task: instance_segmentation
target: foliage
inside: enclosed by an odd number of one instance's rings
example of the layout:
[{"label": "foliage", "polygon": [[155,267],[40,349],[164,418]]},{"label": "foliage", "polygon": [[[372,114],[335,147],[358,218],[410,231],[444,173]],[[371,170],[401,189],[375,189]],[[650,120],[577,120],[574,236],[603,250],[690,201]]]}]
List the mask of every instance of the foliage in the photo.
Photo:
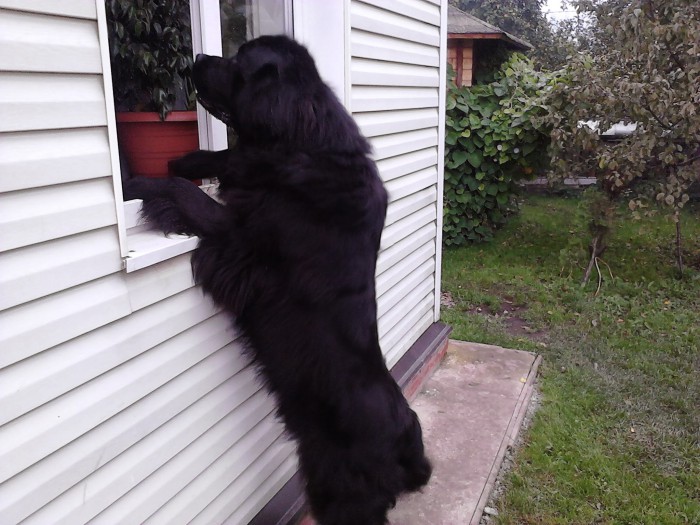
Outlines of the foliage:
[{"label": "foliage", "polygon": [[460,9],[496,26],[505,31],[525,40],[533,46],[533,50],[529,54],[537,66],[551,71],[559,68],[566,62],[566,49],[563,45],[563,39],[558,36],[547,20],[542,10],[545,0],[452,0],[451,2]]},{"label": "foliage", "polygon": [[[688,189],[700,174],[700,4],[693,0],[578,0],[578,8],[588,14],[593,22],[587,41],[588,51],[573,55],[560,84],[551,92],[548,103],[554,108],[547,121],[552,127],[552,156],[555,178],[576,174],[596,177],[602,190],[608,194],[612,205],[621,198],[628,198],[630,208],[637,213],[644,204],[645,189],[654,188],[653,198],[668,205],[677,221],[680,216],[677,212],[690,200]],[[636,123],[636,132],[618,141],[606,141],[600,132],[619,122]]]},{"label": "foliage", "polygon": [[188,0],[138,0],[106,0],[106,6],[115,101],[119,111],[157,111],[163,121],[176,106],[194,108],[194,91],[191,81],[193,58]]},{"label": "foliage", "polygon": [[501,68],[496,80],[490,84],[456,88],[453,84],[447,95],[444,221],[444,241],[446,245],[459,245],[469,242],[489,240],[496,229],[504,224],[507,216],[515,210],[513,198],[517,188],[517,181],[529,176],[543,163],[542,152],[546,150],[547,133],[534,124],[536,116],[541,116],[547,109],[538,102],[550,80],[547,75],[533,71],[531,62],[521,55],[513,55]]},{"label": "foliage", "polygon": [[[524,437],[524,444],[513,456],[513,467],[497,507],[500,515],[492,522],[504,524],[671,524],[700,523],[700,384],[697,380],[700,338],[700,215],[687,207],[681,211],[688,234],[687,258],[691,267],[688,279],[678,282],[670,265],[674,257],[668,241],[674,224],[646,216],[634,221],[621,205],[617,228],[612,232],[608,249],[613,280],[604,267],[605,279],[600,295],[589,293],[595,286],[581,289],[559,263],[558,248],[588,229],[575,215],[579,199],[527,196],[519,215],[500,231],[492,243],[445,250],[443,257],[443,292],[450,293],[455,305],[441,308],[441,319],[453,326],[453,338],[537,352],[543,356],[538,382],[542,396],[540,407]],[[574,261],[574,275],[584,270],[588,255],[584,253]]]}]

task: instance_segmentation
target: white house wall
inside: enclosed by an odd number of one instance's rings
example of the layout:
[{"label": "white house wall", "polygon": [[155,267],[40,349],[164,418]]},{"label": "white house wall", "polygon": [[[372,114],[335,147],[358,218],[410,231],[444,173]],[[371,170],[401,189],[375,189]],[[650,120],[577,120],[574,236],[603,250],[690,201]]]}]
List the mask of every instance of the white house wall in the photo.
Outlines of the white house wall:
[{"label": "white house wall", "polygon": [[[0,0],[0,523],[78,523],[248,523],[297,470],[296,456],[272,413],[273,406],[246,361],[230,321],[193,285],[188,253],[127,274],[123,269],[125,219],[113,174],[117,167],[111,93],[105,94],[103,0]],[[444,47],[445,16],[436,0],[345,0],[343,11],[347,32],[331,32],[326,38],[346,38],[347,74],[341,94],[374,147],[374,155],[391,197],[377,270],[380,338],[388,363],[391,367],[438,316],[443,107],[441,52]],[[306,28],[323,28],[323,23],[308,23]]]},{"label": "white house wall", "polygon": [[377,268],[377,286],[380,342],[389,367],[393,366],[428,327],[438,318],[439,300],[439,265],[442,161],[444,136],[444,73],[445,19],[440,0],[351,0],[350,5],[350,107],[363,132],[371,141],[379,170],[389,193],[390,200]]},{"label": "white house wall", "polygon": [[0,0],[0,523],[162,523],[247,523],[296,471],[296,459],[272,413],[272,401],[261,389],[244,357],[228,320],[193,286],[188,254],[128,274],[123,271],[118,228],[121,200],[115,197],[110,130],[108,123],[97,18],[102,0]]}]

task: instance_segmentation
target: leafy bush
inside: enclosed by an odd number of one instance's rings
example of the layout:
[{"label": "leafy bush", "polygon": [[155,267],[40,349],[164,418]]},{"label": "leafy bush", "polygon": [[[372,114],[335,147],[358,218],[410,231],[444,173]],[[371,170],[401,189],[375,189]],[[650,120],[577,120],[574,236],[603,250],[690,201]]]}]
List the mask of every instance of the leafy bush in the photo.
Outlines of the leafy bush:
[{"label": "leafy bush", "polygon": [[534,70],[531,62],[522,55],[514,54],[501,67],[494,81],[488,84],[469,87],[451,86],[447,95],[445,180],[444,193],[444,244],[449,245],[461,245],[466,243],[490,240],[497,229],[505,224],[508,215],[516,210],[515,195],[517,191],[517,181],[530,177],[544,164],[550,132],[543,130],[542,117],[548,110],[541,102],[543,91],[553,82],[551,76]]}]

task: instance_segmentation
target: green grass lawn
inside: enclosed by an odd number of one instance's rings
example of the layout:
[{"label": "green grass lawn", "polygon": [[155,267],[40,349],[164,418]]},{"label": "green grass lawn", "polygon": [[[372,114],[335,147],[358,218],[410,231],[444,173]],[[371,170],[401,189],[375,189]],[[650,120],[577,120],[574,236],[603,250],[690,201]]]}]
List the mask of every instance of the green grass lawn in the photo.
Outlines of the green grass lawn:
[{"label": "green grass lawn", "polygon": [[[685,280],[677,280],[673,257],[674,225],[661,216],[634,221],[624,209],[603,259],[610,267],[601,264],[603,279],[598,295],[597,271],[585,289],[579,285],[587,260],[585,252],[570,248],[588,243],[582,226],[576,223],[577,198],[527,197],[520,214],[488,244],[445,250],[443,257],[443,292],[447,292],[453,304],[442,308],[442,320],[454,327],[452,338],[536,351],[544,357],[539,380],[542,402],[507,479],[507,491],[498,503],[500,524],[700,524],[700,264],[700,212],[690,210],[683,216],[687,270]],[[568,247],[568,256],[559,253]]]}]

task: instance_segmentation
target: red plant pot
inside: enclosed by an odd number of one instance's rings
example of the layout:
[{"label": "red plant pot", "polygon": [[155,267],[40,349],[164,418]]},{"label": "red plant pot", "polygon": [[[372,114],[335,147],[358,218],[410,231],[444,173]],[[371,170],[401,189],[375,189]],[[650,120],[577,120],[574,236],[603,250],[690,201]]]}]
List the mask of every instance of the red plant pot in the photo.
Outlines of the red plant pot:
[{"label": "red plant pot", "polygon": [[116,118],[120,147],[124,152],[132,175],[154,178],[168,177],[168,162],[200,148],[199,143],[196,111],[173,111],[162,122],[156,112],[135,112],[117,113]]}]

